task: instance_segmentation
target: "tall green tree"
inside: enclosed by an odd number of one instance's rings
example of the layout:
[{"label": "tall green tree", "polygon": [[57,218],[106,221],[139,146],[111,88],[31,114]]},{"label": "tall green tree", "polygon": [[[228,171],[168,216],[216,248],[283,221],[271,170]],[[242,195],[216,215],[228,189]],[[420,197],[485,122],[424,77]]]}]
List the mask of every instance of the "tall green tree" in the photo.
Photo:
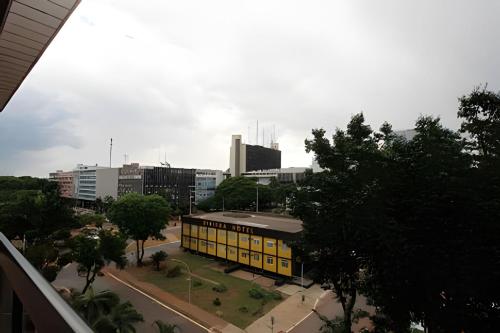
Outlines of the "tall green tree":
[{"label": "tall green tree", "polygon": [[466,249],[468,222],[467,212],[462,207],[466,207],[467,197],[464,186],[471,163],[471,158],[464,151],[464,145],[458,134],[443,127],[438,118],[422,117],[416,123],[416,136],[411,140],[407,141],[392,135],[387,135],[382,150],[384,158],[384,171],[378,181],[381,188],[377,210],[381,215],[367,231],[367,237],[365,253],[368,264],[365,272],[366,280],[365,291],[388,318],[386,322],[390,329],[403,332],[408,331],[411,321],[423,323],[430,331],[437,331],[445,327],[452,330],[460,328],[459,320],[455,321],[456,327],[452,328],[447,323],[448,319],[453,317],[449,309],[455,305],[447,304],[443,297],[455,299],[451,294],[457,286],[452,283],[454,276],[460,269],[461,258]]},{"label": "tall green tree", "polygon": [[85,274],[86,282],[82,292],[84,294],[94,281],[96,276],[106,264],[112,261],[116,263],[117,267],[122,268],[126,265],[126,260],[125,254],[126,240],[120,235],[114,235],[111,231],[101,230],[99,233],[99,239],[88,237],[82,235],[75,238],[73,242],[73,260],[78,263],[79,267],[78,270]]},{"label": "tall green tree", "polygon": [[378,143],[370,127],[364,123],[364,118],[361,113],[353,117],[347,127],[347,131],[336,130],[331,143],[325,136],[325,130],[313,130],[313,140],[306,140],[306,151],[315,153],[318,163],[325,171],[320,173],[310,174],[295,195],[293,206],[293,213],[302,219],[304,230],[304,246],[306,251],[310,253],[316,267],[320,267],[316,279],[332,287],[343,309],[342,326],[343,332],[351,332],[352,317],[357,296],[360,290],[362,281],[362,272],[365,262],[364,254],[365,230],[376,217],[376,195],[379,190],[378,177],[382,170],[380,153],[378,149]]},{"label": "tall green tree", "polygon": [[462,96],[459,100],[459,107],[458,116],[463,119],[460,129],[462,133],[470,134],[470,147],[478,153],[480,157],[500,157],[500,93],[498,93],[487,90],[487,85],[477,87],[468,95]]},{"label": "tall green tree", "polygon": [[112,206],[112,205],[115,201],[115,200],[112,196],[108,195],[106,195],[103,200],[103,212],[106,213],[107,213]]},{"label": "tall green tree", "polygon": [[120,229],[120,231],[130,238],[135,240],[136,244],[136,261],[138,266],[141,266],[144,254],[144,242],[150,237],[161,239],[165,237],[160,233],[165,227],[171,212],[170,205],[161,196],[155,195],[144,196],[134,193],[130,193],[122,197],[114,203],[108,213],[108,217],[112,223],[116,224]]},{"label": "tall green tree", "polygon": [[281,206],[285,211],[290,207],[287,207],[289,202],[294,195],[297,189],[297,184],[293,183],[280,183],[277,178],[272,178],[269,185],[269,189],[271,190],[273,201],[273,206]]},{"label": "tall green tree", "polygon": [[67,203],[59,197],[58,184],[44,179],[28,177],[0,177],[0,231],[5,234],[8,239],[24,239],[25,255],[30,262],[50,281],[54,280],[61,267],[58,263],[60,255],[58,247],[55,246],[54,241],[59,240],[65,240],[69,238],[69,229],[76,225],[72,210]]},{"label": "tall green tree", "polygon": [[45,179],[40,179],[28,177],[0,177],[0,230],[10,239],[27,237],[28,246],[32,243],[49,238],[51,234],[59,230],[69,228],[75,225],[72,209],[59,197],[58,186],[56,182],[52,182]]},{"label": "tall green tree", "polygon": [[[378,331],[410,332],[410,322],[420,322],[430,332],[482,332],[494,330],[500,323],[500,289],[497,282],[500,278],[500,225],[499,188],[498,157],[493,152],[496,125],[489,126],[493,133],[483,135],[490,138],[486,154],[477,152],[481,149],[474,137],[467,143],[455,132],[443,127],[438,118],[420,117],[416,123],[416,136],[409,141],[394,134],[389,124],[384,124],[378,133],[373,133],[365,124],[360,114],[351,119],[346,132],[337,129],[331,144],[322,130],[313,131],[314,139],[306,142],[306,148],[316,153],[318,161],[325,171],[318,174],[311,174],[297,192],[294,201],[294,212],[304,220],[304,245],[321,269],[318,275],[319,281],[331,284],[344,310],[343,324],[337,328],[350,333],[349,321],[357,293],[364,293],[379,309],[373,319]],[[481,113],[477,119],[463,119],[468,130],[474,131],[468,123],[494,117]]]}]

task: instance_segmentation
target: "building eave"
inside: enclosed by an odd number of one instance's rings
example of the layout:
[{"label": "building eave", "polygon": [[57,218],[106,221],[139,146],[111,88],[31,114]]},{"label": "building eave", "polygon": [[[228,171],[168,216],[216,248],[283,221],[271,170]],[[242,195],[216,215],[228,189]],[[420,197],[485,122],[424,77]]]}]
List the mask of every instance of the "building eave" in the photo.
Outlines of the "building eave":
[{"label": "building eave", "polygon": [[62,27],[79,4],[81,0],[8,0],[3,3],[5,10],[1,13],[0,40],[0,111],[1,113]]}]

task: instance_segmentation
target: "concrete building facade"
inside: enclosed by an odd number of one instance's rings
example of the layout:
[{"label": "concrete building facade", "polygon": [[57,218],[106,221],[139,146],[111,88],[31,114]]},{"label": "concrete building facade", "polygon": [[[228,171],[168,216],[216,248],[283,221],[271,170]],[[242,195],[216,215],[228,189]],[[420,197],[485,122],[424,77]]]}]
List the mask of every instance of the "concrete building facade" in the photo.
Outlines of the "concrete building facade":
[{"label": "concrete building facade", "polygon": [[173,168],[169,167],[161,167],[143,166],[143,195],[154,194],[160,194],[165,193],[170,196],[172,203],[180,207],[188,207],[191,199],[191,192],[194,191],[195,185],[195,181],[196,169]]},{"label": "concrete building facade", "polygon": [[130,193],[136,193],[143,194],[143,186],[142,182],[143,174],[143,170],[138,163],[133,163],[129,164],[125,164],[119,169],[118,182],[118,188],[117,192],[119,197],[125,194]]},{"label": "concrete building facade", "polygon": [[103,198],[109,195],[116,199],[117,198],[118,178],[118,168],[110,168],[98,166],[91,166],[80,164],[74,169],[74,198],[81,200],[91,201],[95,201],[97,197]]},{"label": "concrete building facade", "polygon": [[75,190],[74,181],[74,171],[66,171],[58,170],[55,172],[49,174],[49,179],[58,183],[59,191],[60,196],[66,198],[73,198]]},{"label": "concrete building facade", "polygon": [[111,196],[116,200],[118,197],[118,182],[119,168],[105,168],[101,169],[96,169],[96,198],[100,198],[103,199],[107,196]]}]

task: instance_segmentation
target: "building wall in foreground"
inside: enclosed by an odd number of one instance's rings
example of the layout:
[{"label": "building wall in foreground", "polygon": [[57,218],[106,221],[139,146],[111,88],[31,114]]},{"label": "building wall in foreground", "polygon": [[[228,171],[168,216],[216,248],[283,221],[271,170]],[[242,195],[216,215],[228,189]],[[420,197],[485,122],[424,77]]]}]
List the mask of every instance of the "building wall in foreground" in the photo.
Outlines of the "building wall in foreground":
[{"label": "building wall in foreground", "polygon": [[[182,233],[181,246],[201,253],[206,254],[266,271],[290,277],[293,271],[293,263],[294,263],[292,250],[287,244],[286,239],[286,233],[272,230],[273,235],[264,235],[259,228],[250,228],[242,225],[240,229],[236,227],[232,230],[234,225],[224,223],[204,221],[193,221],[183,218],[182,225]],[[284,233],[283,237],[279,236]]]}]

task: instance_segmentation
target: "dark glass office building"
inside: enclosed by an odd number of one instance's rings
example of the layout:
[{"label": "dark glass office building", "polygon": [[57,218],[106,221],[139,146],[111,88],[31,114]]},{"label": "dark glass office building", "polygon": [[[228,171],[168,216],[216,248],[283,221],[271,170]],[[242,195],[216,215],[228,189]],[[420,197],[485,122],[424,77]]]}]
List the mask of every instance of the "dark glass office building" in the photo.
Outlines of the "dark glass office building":
[{"label": "dark glass office building", "polygon": [[260,170],[277,169],[281,169],[281,151],[279,150],[264,147],[255,145],[250,145],[246,144],[246,172]]},{"label": "dark glass office building", "polygon": [[190,191],[194,191],[196,171],[196,169],[173,168],[165,167],[143,167],[143,195],[154,194],[161,194],[166,192],[171,196],[172,202],[181,207],[189,207]]}]

